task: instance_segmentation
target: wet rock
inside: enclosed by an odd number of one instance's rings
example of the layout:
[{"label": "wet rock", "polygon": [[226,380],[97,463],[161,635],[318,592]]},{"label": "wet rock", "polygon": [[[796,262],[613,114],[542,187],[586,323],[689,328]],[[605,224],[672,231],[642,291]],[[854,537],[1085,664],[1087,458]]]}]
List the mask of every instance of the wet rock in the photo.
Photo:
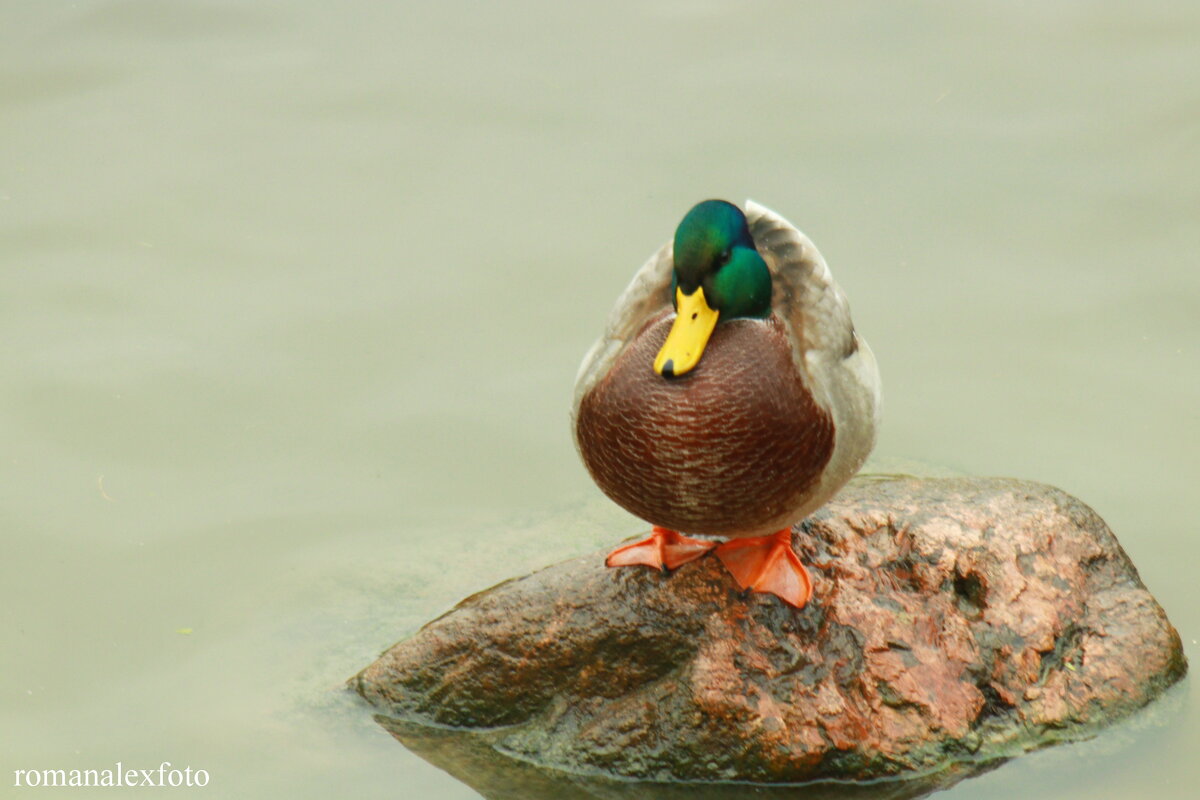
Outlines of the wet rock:
[{"label": "wet rock", "polygon": [[814,576],[815,598],[798,613],[771,596],[743,594],[715,558],[704,558],[667,575],[641,568],[605,569],[604,551],[577,558],[478,593],[387,652],[350,682],[398,738],[429,743],[417,733],[425,724],[478,730],[483,749],[565,772],[660,781],[800,782],[926,775],[958,778],[1022,751],[1087,734],[1149,702],[1187,671],[1179,638],[1103,520],[1078,500],[1054,488],[1011,479],[858,479],[794,531],[794,545]]}]

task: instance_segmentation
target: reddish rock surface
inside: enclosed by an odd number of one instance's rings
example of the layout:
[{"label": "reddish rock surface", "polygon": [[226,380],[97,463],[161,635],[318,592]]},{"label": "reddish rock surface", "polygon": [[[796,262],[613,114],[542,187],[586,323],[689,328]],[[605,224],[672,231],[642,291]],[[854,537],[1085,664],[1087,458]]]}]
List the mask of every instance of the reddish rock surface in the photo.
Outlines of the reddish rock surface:
[{"label": "reddish rock surface", "polygon": [[642,568],[605,569],[603,551],[574,559],[478,593],[383,655],[350,682],[398,738],[446,762],[445,735],[421,735],[422,725],[478,729],[463,753],[495,752],[570,773],[656,780],[785,782],[925,775],[944,784],[1018,752],[1086,734],[1146,704],[1187,671],[1178,636],[1103,520],[1075,498],[1050,487],[1010,479],[859,479],[794,531],[794,548],[812,568],[816,594],[799,613],[770,596],[742,594],[715,558],[706,558],[666,575]]}]

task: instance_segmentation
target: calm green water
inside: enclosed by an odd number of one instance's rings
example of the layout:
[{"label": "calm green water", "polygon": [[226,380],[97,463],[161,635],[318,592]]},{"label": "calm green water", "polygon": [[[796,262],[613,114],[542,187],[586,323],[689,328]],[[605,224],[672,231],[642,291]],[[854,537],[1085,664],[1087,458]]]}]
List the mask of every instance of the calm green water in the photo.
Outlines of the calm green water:
[{"label": "calm green water", "polygon": [[[339,686],[385,647],[465,595],[508,576],[611,543],[642,526],[603,500],[575,458],[566,416],[575,369],[618,291],[696,199],[755,197],[799,223],[823,249],[884,369],[886,404],[879,454],[1049,482],[1083,497],[1109,521],[1179,630],[1193,664],[1200,660],[1195,509],[1200,411],[1200,8],[1193,3],[972,4],[655,2],[498,4],[17,0],[0,8],[0,494],[0,787],[12,787],[12,769],[189,766],[211,773],[203,797],[477,798],[473,791],[397,746]],[[1087,745],[1046,751],[954,788],[944,798],[1193,798],[1200,731],[1194,680],[1160,709]]]}]

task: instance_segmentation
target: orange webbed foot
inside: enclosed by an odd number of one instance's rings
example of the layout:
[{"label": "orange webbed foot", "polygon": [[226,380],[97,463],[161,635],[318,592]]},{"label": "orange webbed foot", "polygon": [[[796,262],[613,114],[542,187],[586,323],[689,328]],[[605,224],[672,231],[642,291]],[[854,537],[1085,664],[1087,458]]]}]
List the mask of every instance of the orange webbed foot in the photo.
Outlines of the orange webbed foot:
[{"label": "orange webbed foot", "polygon": [[618,547],[611,552],[606,559],[606,566],[613,567],[643,565],[663,570],[673,569],[703,556],[716,547],[717,543],[683,536],[675,531],[655,526],[650,537],[641,541]]},{"label": "orange webbed foot", "polygon": [[786,529],[767,536],[735,538],[717,547],[718,556],[742,589],[773,594],[798,609],[803,608],[811,597],[813,589],[811,580],[807,571],[791,547],[791,531]]}]

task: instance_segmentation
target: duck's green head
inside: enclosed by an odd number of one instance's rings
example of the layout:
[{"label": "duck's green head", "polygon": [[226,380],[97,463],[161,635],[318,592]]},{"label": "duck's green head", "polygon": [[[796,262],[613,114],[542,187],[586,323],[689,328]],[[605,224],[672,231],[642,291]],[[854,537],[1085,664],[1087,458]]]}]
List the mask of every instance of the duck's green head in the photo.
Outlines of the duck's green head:
[{"label": "duck's green head", "polygon": [[766,264],[756,249],[744,214],[737,206],[722,200],[707,200],[693,207],[679,224],[674,237],[674,299],[677,315],[666,340],[654,362],[655,372],[666,377],[682,375],[694,368],[699,361],[718,320],[767,317],[771,310],[771,277]]}]

